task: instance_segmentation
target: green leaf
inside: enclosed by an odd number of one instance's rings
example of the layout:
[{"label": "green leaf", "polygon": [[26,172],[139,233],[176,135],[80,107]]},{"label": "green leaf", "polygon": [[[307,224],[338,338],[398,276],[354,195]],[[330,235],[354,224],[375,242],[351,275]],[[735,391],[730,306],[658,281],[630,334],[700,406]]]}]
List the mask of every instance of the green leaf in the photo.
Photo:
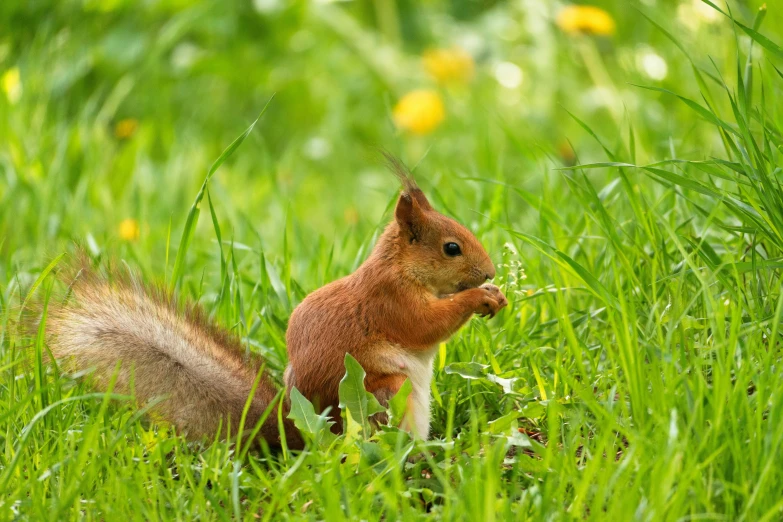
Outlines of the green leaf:
[{"label": "green leaf", "polygon": [[23,302],[20,310],[24,310],[27,304],[37,289],[65,255],[65,253],[61,253],[61,254],[54,258],[41,273],[37,279],[35,280]]},{"label": "green leaf", "polygon": [[458,362],[447,365],[444,371],[448,374],[456,374],[468,379],[478,379],[485,378],[487,374],[486,370],[487,370],[489,366],[473,362],[468,363],[462,362]]},{"label": "green leaf", "polygon": [[606,146],[604,144],[593,130],[584,122],[572,113],[566,109],[565,109],[568,114],[598,143],[610,159],[615,160],[615,154]]},{"label": "green leaf", "polygon": [[677,38],[676,38],[660,24],[642,9],[636,5],[631,5],[635,9],[645,18],[652,24],[674,44],[688,59],[689,61],[693,62],[685,46],[681,44]]},{"label": "green leaf", "polygon": [[467,379],[482,379],[498,385],[502,387],[504,394],[514,393],[514,382],[518,379],[514,378],[503,378],[488,372],[489,366],[473,362],[468,363],[462,362],[449,364],[445,369],[447,374],[456,374]]},{"label": "green leaf", "polygon": [[766,3],[761,7],[754,22],[754,28],[749,27],[736,20],[730,13],[726,13],[709,0],[702,0],[704,3],[709,5],[719,12],[723,14],[730,19],[756,42],[763,47],[780,58],[783,58],[783,48],[768,38],[762,35],[755,30],[760,26],[766,14]]},{"label": "green leaf", "polygon": [[678,98],[706,120],[732,134],[739,136],[739,132],[724,121],[719,118],[712,112],[690,99],[680,95],[672,91],[665,89],[656,87],[634,84],[630,84],[640,88],[664,93],[672,95]]},{"label": "green leaf", "polygon": [[[532,448],[533,446],[528,436],[515,430],[511,435],[507,437],[507,442],[509,446],[513,446],[527,448]],[[525,458],[520,459],[520,464],[526,467],[522,469],[530,470],[534,469],[538,472],[542,473],[546,471],[546,467],[535,463],[540,463],[540,461],[525,457]]]},{"label": "green leaf", "polygon": [[325,415],[316,414],[312,403],[307,399],[293,386],[290,393],[290,398],[291,406],[288,418],[292,420],[296,426],[302,433],[311,435],[316,441],[323,443],[331,443],[336,437],[330,429],[334,422],[329,420]]},{"label": "green leaf", "polygon": [[264,259],[265,263],[262,269],[266,276],[271,286],[281,303],[287,308],[289,307],[288,293],[284,284],[275,266],[268,259]]},{"label": "green leaf", "polygon": [[634,167],[632,168],[638,167],[633,164],[621,162],[601,162],[595,163],[578,165],[567,167],[561,167],[553,170],[571,170],[594,169],[600,168],[623,167]]},{"label": "green leaf", "polygon": [[536,419],[543,418],[546,412],[546,408],[540,402],[536,401],[530,401],[522,408],[521,412],[524,417],[528,419]]},{"label": "green leaf", "polygon": [[369,433],[368,416],[385,411],[373,394],[366,391],[364,384],[365,372],[360,364],[350,354],[346,353],[344,361],[346,372],[339,385],[339,407],[347,412],[347,416],[361,426],[365,434]]},{"label": "green leaf", "polygon": [[514,410],[488,423],[488,432],[494,434],[499,434],[507,432],[512,426],[516,432],[516,422],[523,414],[519,411]]},{"label": "green leaf", "polygon": [[398,391],[389,401],[389,424],[393,426],[400,426],[407,412],[407,402],[412,390],[412,384],[409,379],[406,379]]},{"label": "green leaf", "polygon": [[532,245],[542,253],[557,263],[562,267],[569,268],[571,272],[582,280],[594,294],[616,309],[620,310],[620,304],[616,297],[610,293],[606,287],[594,276],[586,269],[565,253],[549,245],[540,239],[536,237],[507,228],[508,232]]},{"label": "green leaf", "polygon": [[363,440],[364,436],[369,428],[369,423],[357,423],[349,414],[344,417],[343,430],[343,447],[351,447],[353,442]]},{"label": "green leaf", "polygon": [[665,170],[651,167],[641,167],[646,171],[653,174],[659,178],[674,184],[700,193],[717,199],[722,199],[722,195],[699,182]]},{"label": "green leaf", "polygon": [[221,265],[221,286],[217,301],[221,305],[224,297],[228,290],[228,284],[227,265],[223,249],[222,235],[217,216],[212,203],[209,189],[206,193],[211,217],[219,248]]},{"label": "green leaf", "polygon": [[189,211],[180,241],[174,265],[171,282],[171,289],[176,288],[184,272],[184,268],[185,258],[194,234],[200,211],[200,205],[206,191],[209,180],[217,170],[236,150],[244,141],[253,129],[256,124],[266,111],[274,96],[272,96],[264,107],[259,115],[244,132],[231,143],[214,162],[210,168],[194,201]]}]

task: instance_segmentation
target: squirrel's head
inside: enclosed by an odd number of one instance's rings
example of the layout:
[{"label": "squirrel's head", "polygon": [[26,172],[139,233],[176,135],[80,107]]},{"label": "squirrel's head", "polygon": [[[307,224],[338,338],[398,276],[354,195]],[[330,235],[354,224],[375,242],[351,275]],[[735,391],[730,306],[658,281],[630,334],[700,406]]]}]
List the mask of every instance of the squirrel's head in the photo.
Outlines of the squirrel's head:
[{"label": "squirrel's head", "polygon": [[495,268],[489,256],[475,236],[464,226],[434,210],[425,196],[407,172],[404,166],[395,158],[387,156],[387,160],[395,173],[402,182],[403,188],[395,209],[395,220],[392,226],[396,231],[397,252],[405,271],[438,295],[444,295],[479,286],[495,276]]}]

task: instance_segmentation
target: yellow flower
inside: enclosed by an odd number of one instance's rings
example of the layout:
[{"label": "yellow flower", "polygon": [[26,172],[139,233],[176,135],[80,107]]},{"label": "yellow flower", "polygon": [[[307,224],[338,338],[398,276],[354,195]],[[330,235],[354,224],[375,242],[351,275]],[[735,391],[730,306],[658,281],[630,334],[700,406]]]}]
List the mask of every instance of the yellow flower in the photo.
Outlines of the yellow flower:
[{"label": "yellow flower", "polygon": [[129,241],[134,241],[138,240],[140,231],[138,222],[135,219],[129,218],[122,221],[119,226],[119,235],[122,240]]},{"label": "yellow flower", "polygon": [[138,120],[130,118],[128,119],[124,119],[119,121],[115,126],[114,132],[116,137],[119,139],[128,139],[134,135],[138,127]]},{"label": "yellow flower", "polygon": [[461,48],[456,47],[449,49],[433,49],[424,53],[422,59],[423,65],[426,71],[435,79],[439,82],[444,83],[460,82],[465,83],[472,79],[474,72],[474,62],[472,56]]},{"label": "yellow flower", "polygon": [[344,218],[345,222],[349,225],[356,225],[359,220],[359,214],[357,210],[353,207],[348,207],[344,212]]},{"label": "yellow flower", "polygon": [[558,153],[563,163],[567,166],[574,166],[576,161],[576,156],[574,151],[570,143],[565,140],[563,140],[558,143],[557,148]]},{"label": "yellow flower", "polygon": [[559,11],[556,20],[557,25],[565,32],[571,34],[588,34],[601,35],[605,36],[614,34],[616,26],[614,21],[610,14],[604,10],[595,6],[583,5],[571,5],[565,7]]},{"label": "yellow flower", "polygon": [[430,133],[441,124],[445,117],[445,111],[443,103],[439,94],[432,90],[421,89],[408,92],[394,107],[392,116],[395,124],[399,129],[408,131],[412,133],[422,135]]},{"label": "yellow flower", "polygon": [[13,67],[5,72],[0,79],[0,83],[9,101],[12,105],[17,103],[21,97],[22,93],[22,84],[18,67]]}]

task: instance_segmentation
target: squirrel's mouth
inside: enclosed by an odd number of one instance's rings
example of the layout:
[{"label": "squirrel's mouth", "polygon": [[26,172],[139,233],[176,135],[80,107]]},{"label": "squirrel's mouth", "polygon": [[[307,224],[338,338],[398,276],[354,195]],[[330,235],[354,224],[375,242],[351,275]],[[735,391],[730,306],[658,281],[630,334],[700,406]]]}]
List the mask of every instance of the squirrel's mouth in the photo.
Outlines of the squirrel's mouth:
[{"label": "squirrel's mouth", "polygon": [[456,287],[456,292],[460,292],[466,290],[478,287],[480,285],[476,284],[473,284],[469,282],[464,281],[459,283],[458,283]]},{"label": "squirrel's mouth", "polygon": [[432,291],[436,296],[440,298],[470,289],[478,287],[481,283],[476,283],[468,281],[462,281],[446,289],[434,290]]}]

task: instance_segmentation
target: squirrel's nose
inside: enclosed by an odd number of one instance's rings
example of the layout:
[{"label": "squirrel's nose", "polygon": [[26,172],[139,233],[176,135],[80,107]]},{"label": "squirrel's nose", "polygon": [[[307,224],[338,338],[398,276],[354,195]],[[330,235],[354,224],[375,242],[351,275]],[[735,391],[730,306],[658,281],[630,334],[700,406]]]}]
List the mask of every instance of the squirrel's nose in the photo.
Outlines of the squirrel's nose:
[{"label": "squirrel's nose", "polygon": [[488,268],[488,270],[485,274],[486,280],[490,280],[494,278],[495,276],[495,270],[494,265],[490,264]]}]

